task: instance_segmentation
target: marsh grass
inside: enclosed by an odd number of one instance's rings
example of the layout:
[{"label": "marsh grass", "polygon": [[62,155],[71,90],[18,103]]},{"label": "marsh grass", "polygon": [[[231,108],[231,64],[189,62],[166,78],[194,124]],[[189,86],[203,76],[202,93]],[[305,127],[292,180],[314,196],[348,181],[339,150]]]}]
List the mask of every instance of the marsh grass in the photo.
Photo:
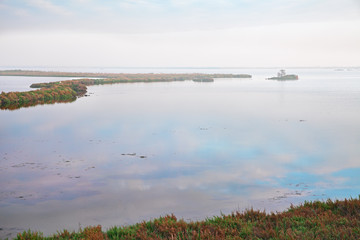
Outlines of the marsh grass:
[{"label": "marsh grass", "polygon": [[181,240],[194,239],[309,239],[360,239],[360,195],[359,198],[339,201],[328,200],[325,202],[318,201],[312,202],[306,202],[299,206],[292,206],[286,211],[278,213],[272,213],[268,214],[263,211],[251,209],[241,212],[235,212],[229,215],[222,215],[195,222],[186,222],[182,219],[178,219],[173,215],[169,215],[152,220],[143,222],[128,226],[115,226],[103,232],[100,226],[92,226],[81,229],[77,232],[69,232],[66,230],[45,238],[42,233],[29,231],[25,231],[17,236],[16,240],[33,240],[44,239],[48,240],[63,239],[89,239],[93,240],[114,239],[177,239]]}]

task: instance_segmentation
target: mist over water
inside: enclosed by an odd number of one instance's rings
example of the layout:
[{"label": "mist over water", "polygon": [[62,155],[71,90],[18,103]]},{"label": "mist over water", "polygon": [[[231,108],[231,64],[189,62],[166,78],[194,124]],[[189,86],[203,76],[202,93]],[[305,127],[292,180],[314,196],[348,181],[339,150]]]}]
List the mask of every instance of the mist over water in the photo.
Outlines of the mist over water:
[{"label": "mist over water", "polygon": [[[289,73],[299,74],[299,81],[272,81],[264,79],[276,75],[277,69],[173,69],[108,69],[109,72],[173,72],[244,73],[253,74],[253,79],[217,79],[212,83],[180,82],[119,84],[88,87],[89,97],[80,98],[72,103],[37,106],[13,111],[0,111],[0,229],[0,237],[30,228],[49,234],[65,228],[76,230],[80,226],[101,224],[105,228],[115,225],[130,224],[172,213],[181,218],[195,220],[253,207],[270,211],[281,210],[305,200],[341,199],[358,196],[360,188],[360,111],[360,71],[356,69],[340,71],[332,69],[287,69]],[[9,81],[10,77],[0,77],[0,84]]]}]

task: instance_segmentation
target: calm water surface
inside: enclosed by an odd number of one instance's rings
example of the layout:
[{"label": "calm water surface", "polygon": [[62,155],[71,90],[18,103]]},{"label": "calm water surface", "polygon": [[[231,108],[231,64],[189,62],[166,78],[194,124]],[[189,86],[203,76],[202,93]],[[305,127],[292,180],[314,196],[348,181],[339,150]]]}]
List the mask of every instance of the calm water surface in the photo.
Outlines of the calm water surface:
[{"label": "calm water surface", "polygon": [[16,91],[20,92],[24,91],[28,91],[37,90],[29,86],[33,83],[41,83],[54,82],[66,80],[77,79],[76,77],[34,77],[14,76],[0,76],[0,93],[3,92],[7,92]]},{"label": "calm water surface", "polygon": [[29,228],[49,234],[65,228],[76,230],[81,226],[101,224],[105,229],[114,225],[130,224],[172,213],[180,218],[195,220],[252,207],[273,211],[286,209],[291,203],[296,204],[305,200],[326,199],[340,199],[359,196],[360,189],[360,71],[335,71],[331,69],[296,69],[287,72],[299,74],[301,80],[284,82],[263,80],[276,74],[277,69],[188,69],[187,72],[217,72],[248,73],[253,75],[253,79],[217,79],[212,83],[179,82],[163,83],[138,83],[88,87],[89,97],[80,98],[74,103],[37,106],[13,111],[0,111],[0,238]]}]

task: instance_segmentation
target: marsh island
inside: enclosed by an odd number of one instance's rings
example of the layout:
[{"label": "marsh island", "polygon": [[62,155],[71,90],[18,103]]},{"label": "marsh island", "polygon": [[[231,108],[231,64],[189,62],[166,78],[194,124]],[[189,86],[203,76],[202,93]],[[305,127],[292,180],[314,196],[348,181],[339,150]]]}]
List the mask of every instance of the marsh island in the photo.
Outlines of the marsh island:
[{"label": "marsh island", "polygon": [[276,77],[271,77],[266,79],[269,80],[281,80],[279,81],[284,80],[297,80],[299,79],[298,75],[292,74],[286,74],[285,70],[280,70],[280,73],[279,71]]}]

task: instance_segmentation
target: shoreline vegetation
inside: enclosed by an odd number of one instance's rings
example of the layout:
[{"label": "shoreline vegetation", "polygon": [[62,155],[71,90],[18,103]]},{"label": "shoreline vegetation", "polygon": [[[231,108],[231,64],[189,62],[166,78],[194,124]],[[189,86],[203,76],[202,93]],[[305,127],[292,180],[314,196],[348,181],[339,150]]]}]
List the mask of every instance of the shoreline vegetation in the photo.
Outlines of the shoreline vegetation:
[{"label": "shoreline vegetation", "polygon": [[298,75],[292,74],[286,74],[286,71],[283,69],[281,69],[278,73],[276,77],[271,77],[266,79],[269,80],[275,80],[282,81],[293,80],[297,80],[299,79]]},{"label": "shoreline vegetation", "polygon": [[279,81],[284,80],[299,80],[299,79],[298,75],[292,74],[288,75],[286,75],[278,77],[275,77],[267,78],[267,80],[281,80]]},{"label": "shoreline vegetation", "polygon": [[17,235],[16,240],[39,240],[44,239],[48,240],[73,239],[90,239],[94,240],[111,239],[204,239],[304,239],[360,239],[360,195],[358,198],[332,201],[332,200],[323,201],[305,202],[297,207],[292,206],[287,210],[283,212],[271,213],[251,209],[243,212],[237,212],[227,215],[215,216],[202,221],[192,222],[186,222],[182,219],[178,219],[173,215],[169,215],[149,221],[127,226],[112,227],[106,231],[103,231],[101,226],[91,226],[81,229],[77,232],[71,232],[65,230],[44,238],[42,233],[29,230]]},{"label": "shoreline vegetation", "polygon": [[48,104],[68,102],[73,102],[79,97],[85,96],[87,92],[87,86],[108,84],[125,83],[152,82],[168,82],[192,80],[196,82],[213,82],[215,78],[250,78],[253,76],[246,74],[201,74],[197,73],[187,74],[162,74],[147,73],[143,74],[109,73],[88,73],[66,72],[27,71],[19,70],[7,70],[3,71],[0,71],[0,76],[16,76],[49,77],[70,77],[82,78],[55,82],[45,83],[34,83],[29,87],[34,88],[38,88],[37,90],[22,92],[1,92],[0,97],[0,109],[14,110],[24,107],[34,106],[40,104]]}]

